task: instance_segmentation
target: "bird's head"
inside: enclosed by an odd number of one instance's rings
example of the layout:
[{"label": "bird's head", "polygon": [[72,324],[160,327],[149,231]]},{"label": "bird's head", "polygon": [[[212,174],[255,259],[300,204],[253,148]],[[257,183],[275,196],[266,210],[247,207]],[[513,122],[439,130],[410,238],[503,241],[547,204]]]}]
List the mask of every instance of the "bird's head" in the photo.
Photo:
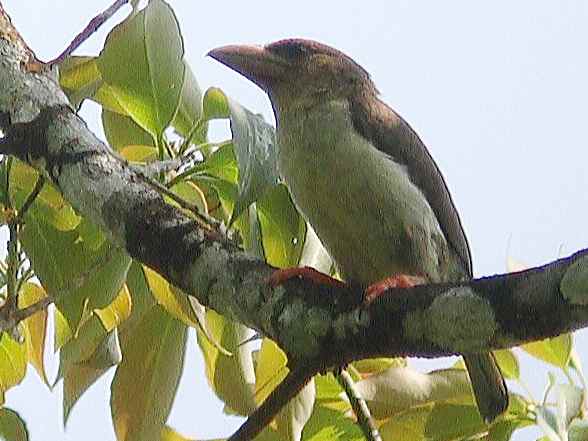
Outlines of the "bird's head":
[{"label": "bird's head", "polygon": [[312,40],[298,39],[285,39],[263,46],[241,45],[230,45],[213,49],[208,55],[243,75],[268,93],[274,105],[280,108],[287,106],[302,106],[320,101],[345,98],[360,93],[377,93],[367,72],[349,57],[338,50]]}]

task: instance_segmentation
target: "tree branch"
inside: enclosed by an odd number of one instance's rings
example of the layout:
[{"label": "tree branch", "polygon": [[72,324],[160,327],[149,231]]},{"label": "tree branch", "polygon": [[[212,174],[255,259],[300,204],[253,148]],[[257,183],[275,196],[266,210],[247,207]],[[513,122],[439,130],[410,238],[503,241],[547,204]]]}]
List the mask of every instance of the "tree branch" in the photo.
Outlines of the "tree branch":
[{"label": "tree branch", "polygon": [[[362,303],[362,292],[344,288],[315,286],[299,279],[271,289],[267,282],[274,268],[242,251],[219,230],[203,228],[181,210],[170,205],[130,167],[90,132],[85,124],[69,106],[65,96],[50,73],[35,73],[23,68],[33,55],[13,27],[0,4],[0,125],[6,136],[0,142],[1,153],[14,155],[36,167],[52,181],[79,213],[101,226],[112,241],[125,248],[132,257],[156,270],[172,283],[226,317],[240,322],[275,340],[288,355],[290,368],[301,377],[284,380],[300,388],[314,373],[363,358],[408,356],[433,357],[511,347],[525,342],[551,337],[588,325],[588,250],[582,251],[544,266],[521,272],[456,283],[425,285],[407,289],[393,289],[367,306]],[[273,417],[265,402],[258,412],[266,423]],[[266,402],[275,405],[285,402],[271,395]]]}]

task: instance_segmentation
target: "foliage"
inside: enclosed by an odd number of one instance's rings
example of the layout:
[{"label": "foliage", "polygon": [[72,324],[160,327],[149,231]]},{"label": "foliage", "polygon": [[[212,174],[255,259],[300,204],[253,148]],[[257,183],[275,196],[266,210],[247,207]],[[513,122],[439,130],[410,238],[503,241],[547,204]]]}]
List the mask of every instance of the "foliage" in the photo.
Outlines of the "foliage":
[{"label": "foliage", "polygon": [[[14,159],[3,158],[0,169],[0,188],[4,222],[11,231],[8,257],[0,266],[2,312],[15,303],[22,309],[48,297],[54,300],[55,343],[60,350],[59,378],[64,384],[64,413],[66,421],[73,406],[88,388],[109,369],[115,369],[110,398],[113,424],[119,441],[152,439],[155,434],[163,440],[186,439],[166,425],[182,370],[188,328],[194,327],[206,368],[204,373],[214,393],[225,403],[227,412],[247,416],[286,375],[286,355],[272,342],[264,339],[259,347],[242,343],[252,337],[252,331],[203,307],[110,244],[91,219],[83,219],[66,203],[56,189],[46,184],[39,193],[34,190],[40,181],[35,171]],[[135,11],[111,31],[99,56],[72,57],[61,64],[60,83],[76,107],[89,98],[102,106],[103,127],[110,146],[135,164],[180,157],[185,165],[178,172],[160,177],[164,185],[208,214],[235,228],[246,249],[276,266],[311,265],[324,272],[332,271],[332,262],[293,204],[285,187],[277,182],[275,130],[266,122],[215,87],[202,92],[191,69],[184,60],[182,36],[172,9],[164,0],[151,0],[143,10]],[[523,346],[523,350],[564,372],[566,384],[551,378],[543,400],[537,402],[529,396],[512,394],[509,411],[489,427],[479,418],[463,366],[422,374],[406,366],[405,360],[379,359],[353,363],[349,368],[385,439],[405,440],[443,440],[476,437],[490,441],[508,440],[516,429],[537,424],[549,440],[587,439],[588,425],[583,419],[584,377],[569,334],[556,338]],[[332,373],[316,377],[281,413],[259,439],[357,440],[363,437],[350,415],[350,407]],[[44,308],[0,336],[0,406],[4,401],[4,393],[22,380],[29,362],[49,387],[43,360],[49,314]],[[28,440],[27,428],[18,414],[5,407],[0,409],[0,440]],[[516,351],[498,351],[497,359],[509,381],[522,383]],[[216,118],[230,121],[232,138],[213,144],[207,141],[208,122]]]}]

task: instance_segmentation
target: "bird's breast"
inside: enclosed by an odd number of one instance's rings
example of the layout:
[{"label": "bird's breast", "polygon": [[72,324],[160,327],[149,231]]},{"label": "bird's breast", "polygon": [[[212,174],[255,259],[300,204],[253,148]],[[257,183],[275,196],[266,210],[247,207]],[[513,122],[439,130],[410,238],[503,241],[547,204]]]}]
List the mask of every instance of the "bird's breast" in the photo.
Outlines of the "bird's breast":
[{"label": "bird's breast", "polygon": [[412,182],[406,168],[379,150],[354,130],[346,103],[342,101],[326,103],[309,109],[281,112],[278,118],[278,141],[280,148],[279,165],[281,174],[286,183],[297,206],[311,225],[339,267],[343,277],[365,285],[394,274],[401,273],[425,276],[431,280],[441,280],[440,265],[447,258],[448,246],[435,215],[423,194]]}]

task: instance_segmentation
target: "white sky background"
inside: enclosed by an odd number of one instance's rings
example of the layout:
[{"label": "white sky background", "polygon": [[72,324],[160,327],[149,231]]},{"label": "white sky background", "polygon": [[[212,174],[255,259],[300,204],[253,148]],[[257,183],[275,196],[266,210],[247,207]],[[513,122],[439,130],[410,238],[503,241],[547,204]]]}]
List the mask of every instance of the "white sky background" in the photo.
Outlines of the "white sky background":
[{"label": "white sky background", "polygon": [[[541,264],[588,246],[587,212],[588,158],[586,107],[588,100],[586,43],[588,39],[588,3],[583,0],[571,1],[530,0],[481,2],[455,1],[349,1],[327,2],[300,0],[295,2],[261,1],[257,2],[169,0],[179,18],[185,42],[186,56],[203,89],[215,84],[250,109],[274,120],[267,98],[254,85],[204,55],[210,48],[229,43],[263,43],[286,37],[299,36],[316,39],[343,50],[370,71],[383,97],[417,130],[442,169],[460,212],[472,249],[477,276],[504,272],[507,254],[529,265]],[[31,369],[24,384],[7,393],[7,405],[19,411],[29,425],[32,440],[114,440],[107,397],[111,373],[82,398],[73,411],[65,435],[61,425],[61,385],[50,394]],[[61,0],[2,0],[2,4],[37,55],[45,60],[56,56],[96,13],[106,8],[112,0],[75,1]],[[169,422],[184,434],[202,439],[230,434],[240,420],[222,415],[222,404],[213,397],[206,384],[200,355],[192,339],[188,349],[187,366]],[[523,374],[538,399],[547,376],[543,365],[524,357]],[[97,54],[108,30],[102,30],[81,48],[78,54]],[[95,107],[85,106],[83,114],[93,129],[99,131],[99,117]],[[588,365],[586,338],[582,336],[575,341],[584,365]],[[538,433],[528,430],[515,435],[515,440],[534,440]]]}]

